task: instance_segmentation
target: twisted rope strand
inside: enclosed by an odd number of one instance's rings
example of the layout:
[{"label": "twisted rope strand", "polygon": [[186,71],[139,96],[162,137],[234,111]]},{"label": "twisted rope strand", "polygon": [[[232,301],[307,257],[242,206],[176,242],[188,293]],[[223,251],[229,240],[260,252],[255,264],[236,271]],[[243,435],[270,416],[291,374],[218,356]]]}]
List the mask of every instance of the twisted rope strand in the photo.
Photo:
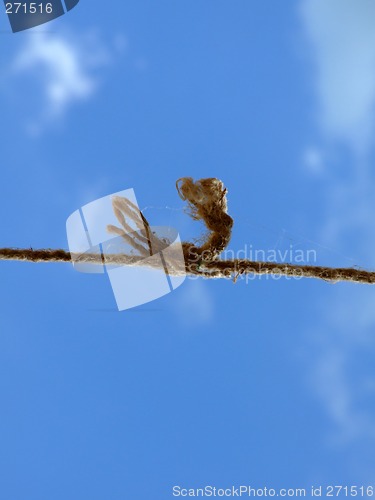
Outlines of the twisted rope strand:
[{"label": "twisted rope strand", "polygon": [[[197,269],[195,265],[186,264],[186,274],[209,278],[232,278],[247,274],[288,276],[292,277],[315,278],[335,283],[343,281],[366,284],[375,284],[375,272],[351,268],[334,268],[319,266],[305,266],[245,260],[217,260],[210,263],[206,263],[202,269]],[[62,263],[67,262],[97,264],[103,264],[101,254],[83,254],[72,257],[70,253],[62,249],[24,249],[0,248],[0,261],[23,261],[37,263],[57,262]],[[113,254],[115,255],[106,255],[106,263],[134,266],[142,266],[143,257]],[[172,275],[180,275],[181,271],[175,271]]]},{"label": "twisted rope strand", "polygon": [[[186,274],[208,278],[230,278],[236,282],[239,277],[245,275],[274,275],[301,278],[314,278],[334,283],[343,281],[366,284],[375,284],[375,272],[352,268],[341,268],[243,260],[219,260],[219,256],[229,244],[233,224],[233,220],[227,213],[227,190],[220,180],[211,178],[195,181],[191,178],[182,178],[177,181],[177,189],[181,198],[187,202],[194,220],[202,220],[209,231],[201,247],[189,242],[182,243],[185,263],[185,270],[177,264],[170,266],[168,273],[175,276]],[[148,251],[138,242],[152,244],[156,249],[151,255],[163,248],[162,242],[150,231],[149,223],[134,205],[127,199],[115,199],[114,211],[123,229],[109,226],[107,231],[123,236],[140,255],[105,254],[105,264],[155,267],[159,265],[149,260],[145,262],[144,255]],[[102,255],[97,253],[73,254],[62,249],[35,249],[0,248],[0,260],[38,262],[71,262],[103,265],[104,259]],[[146,234],[130,237],[126,232],[130,229],[123,216],[127,216],[136,223],[137,227],[146,227]]]}]

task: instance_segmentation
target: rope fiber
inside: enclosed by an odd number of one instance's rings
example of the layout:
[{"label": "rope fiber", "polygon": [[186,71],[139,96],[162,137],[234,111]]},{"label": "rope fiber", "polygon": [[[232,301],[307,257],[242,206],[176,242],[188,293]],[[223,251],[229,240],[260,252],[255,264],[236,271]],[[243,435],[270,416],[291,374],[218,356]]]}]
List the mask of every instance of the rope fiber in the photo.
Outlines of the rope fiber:
[{"label": "rope fiber", "polygon": [[[275,275],[296,277],[313,278],[335,283],[345,281],[366,284],[375,284],[375,272],[352,268],[338,268],[243,260],[221,260],[219,256],[229,244],[234,220],[227,214],[227,190],[220,180],[213,178],[203,179],[195,181],[191,178],[180,178],[175,185],[181,198],[186,201],[192,218],[203,222],[209,231],[201,247],[189,242],[182,242],[185,270],[176,266],[169,270],[170,274],[175,275],[187,274],[209,278],[231,278],[235,283],[240,276],[249,274],[260,275]],[[122,237],[139,255],[114,254],[105,256],[105,263],[121,264],[131,266],[151,265],[143,263],[145,255],[151,255],[165,248],[166,243],[152,232],[148,222],[138,208],[128,200],[114,197],[113,202],[113,210],[122,228],[107,226],[108,232]],[[67,262],[97,264],[104,264],[104,259],[101,254],[88,253],[77,255],[62,249],[34,249],[0,248],[0,260],[35,262]],[[129,235],[129,220],[133,221],[140,230]]]}]

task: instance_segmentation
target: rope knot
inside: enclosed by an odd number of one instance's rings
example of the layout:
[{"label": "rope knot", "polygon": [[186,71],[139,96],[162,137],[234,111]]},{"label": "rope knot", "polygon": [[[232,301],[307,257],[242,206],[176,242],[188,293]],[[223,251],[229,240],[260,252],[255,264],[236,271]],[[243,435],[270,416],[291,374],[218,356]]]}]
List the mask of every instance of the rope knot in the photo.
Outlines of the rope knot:
[{"label": "rope knot", "polygon": [[233,220],[227,213],[227,190],[221,181],[215,178],[208,178],[195,181],[190,177],[180,178],[176,183],[177,191],[182,199],[188,202],[191,217],[196,220],[202,220],[210,232],[202,246],[198,247],[191,243],[185,243],[184,246],[185,257],[190,271],[193,263],[195,266],[214,261],[227,246],[230,240],[233,224]]}]

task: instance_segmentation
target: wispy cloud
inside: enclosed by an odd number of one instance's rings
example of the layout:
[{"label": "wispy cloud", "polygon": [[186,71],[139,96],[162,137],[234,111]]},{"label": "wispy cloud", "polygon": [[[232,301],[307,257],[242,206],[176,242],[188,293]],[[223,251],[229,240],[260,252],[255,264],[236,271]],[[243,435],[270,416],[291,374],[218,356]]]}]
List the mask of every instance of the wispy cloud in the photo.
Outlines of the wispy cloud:
[{"label": "wispy cloud", "polygon": [[[327,222],[322,231],[322,239],[338,246],[350,245],[362,262],[374,263],[373,251],[375,244],[373,217],[375,206],[373,194],[375,182],[369,163],[374,143],[375,111],[375,4],[372,0],[301,0],[304,29],[312,50],[311,54],[315,67],[314,79],[318,106],[317,116],[323,138],[330,155],[333,150],[343,153],[342,144],[353,153],[345,156],[345,173],[336,174],[327,179]],[[340,438],[340,443],[355,442],[364,438],[373,446],[375,438],[375,418],[369,409],[375,402],[374,386],[375,380],[373,369],[367,369],[370,356],[375,352],[375,341],[373,334],[375,323],[375,297],[368,288],[359,288],[350,285],[334,288],[322,309],[322,320],[313,333],[315,360],[312,370],[314,386],[336,428],[336,437]],[[311,168],[320,166],[318,155],[310,153],[304,157]],[[325,162],[324,168],[329,168],[329,162]]]},{"label": "wispy cloud", "polygon": [[209,283],[200,279],[197,280],[188,278],[175,296],[175,301],[173,305],[173,311],[176,315],[177,319],[180,323],[180,325],[188,328],[195,327],[205,326],[213,321],[215,312],[214,301],[209,289]]},{"label": "wispy cloud", "polygon": [[303,155],[303,163],[305,167],[306,171],[310,172],[311,174],[318,175],[322,174],[324,171],[324,160],[323,155],[321,150],[315,147],[307,147]]},{"label": "wispy cloud", "polygon": [[[364,290],[352,290],[348,293],[342,291],[329,300],[330,313],[324,309],[322,318],[324,323],[313,331],[311,336],[313,342],[309,353],[315,354],[311,372],[311,380],[313,389],[317,393],[334,425],[334,431],[330,438],[331,443],[341,446],[360,440],[375,440],[375,419],[369,409],[373,407],[375,380],[372,368],[375,346],[372,334],[375,323],[375,313],[372,301]],[[344,306],[350,303],[350,307]]]},{"label": "wispy cloud", "polygon": [[[29,115],[25,116],[30,131],[41,132],[47,124],[61,120],[73,105],[91,98],[98,89],[100,81],[97,75],[98,71],[109,63],[111,59],[109,51],[105,50],[97,35],[87,37],[83,36],[79,37],[73,35],[35,32],[27,36],[14,57],[8,77],[19,86],[34,88],[33,101],[33,108],[26,106]],[[22,95],[31,95],[25,90]]]},{"label": "wispy cloud", "polygon": [[375,31],[373,21],[375,17],[375,3],[371,0],[364,0],[360,2],[353,0],[305,0],[302,4],[302,11],[305,27],[311,43],[316,69],[316,84],[320,107],[319,120],[326,134],[334,138],[348,142],[359,151],[366,150],[372,142],[374,121],[375,89]]}]

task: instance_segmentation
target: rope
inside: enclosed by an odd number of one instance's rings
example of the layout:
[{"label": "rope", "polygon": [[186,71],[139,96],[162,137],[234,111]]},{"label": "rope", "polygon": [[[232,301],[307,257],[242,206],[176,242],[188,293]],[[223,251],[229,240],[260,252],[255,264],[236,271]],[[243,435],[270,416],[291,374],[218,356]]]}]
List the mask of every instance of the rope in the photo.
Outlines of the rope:
[{"label": "rope", "polygon": [[[314,278],[335,283],[345,281],[366,284],[375,284],[375,272],[351,268],[338,268],[243,260],[220,260],[219,255],[229,244],[234,220],[227,214],[227,190],[219,179],[203,179],[194,182],[192,178],[182,178],[175,183],[180,197],[188,203],[190,214],[195,220],[202,220],[209,231],[201,247],[188,241],[182,244],[186,269],[181,269],[178,265],[169,267],[169,274],[177,276],[183,274],[212,278],[231,278],[236,282],[241,275],[273,275],[303,278]],[[152,262],[143,263],[145,256],[155,253],[167,247],[166,243],[151,232],[148,222],[136,207],[127,200],[114,197],[113,202],[114,212],[122,228],[108,225],[107,230],[111,233],[119,235],[141,255],[105,254],[105,263],[132,266],[153,266]],[[0,248],[0,260],[35,262],[67,262],[97,264],[104,264],[103,255],[90,253],[76,255],[61,249],[34,249]],[[128,219],[132,220],[140,230],[129,235],[130,227],[126,221]]]}]

